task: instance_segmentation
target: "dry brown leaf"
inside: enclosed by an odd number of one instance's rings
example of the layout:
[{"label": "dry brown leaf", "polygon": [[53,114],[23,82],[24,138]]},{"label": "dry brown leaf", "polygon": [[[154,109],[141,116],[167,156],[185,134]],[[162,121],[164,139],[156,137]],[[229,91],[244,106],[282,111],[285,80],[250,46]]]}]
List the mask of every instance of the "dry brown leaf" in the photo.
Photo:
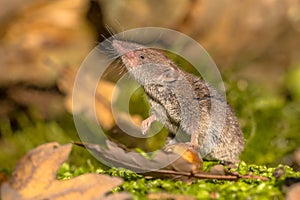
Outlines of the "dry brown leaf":
[{"label": "dry brown leaf", "polygon": [[2,184],[2,183],[6,182],[8,180],[8,176],[3,172],[0,172],[0,188]]},{"label": "dry brown leaf", "polygon": [[[3,200],[18,199],[30,200],[37,199],[82,199],[86,200],[93,199],[106,199],[106,194],[113,188],[122,183],[122,179],[115,177],[111,177],[107,175],[93,174],[86,174],[67,180],[60,181],[56,179],[56,173],[61,164],[67,159],[71,150],[72,146],[71,144],[61,145],[55,142],[44,144],[32,150],[19,161],[13,173],[11,180],[2,184],[1,191],[1,197]],[[128,194],[120,194],[123,199],[128,198]]]},{"label": "dry brown leaf", "polygon": [[147,195],[147,198],[150,200],[159,200],[163,199],[178,200],[194,200],[197,198],[192,196],[186,195],[173,194],[163,193],[151,193]]},{"label": "dry brown leaf", "polygon": [[24,86],[18,85],[20,86],[13,86],[8,89],[6,93],[9,98],[19,105],[26,107],[34,107],[38,112],[41,117],[49,119],[52,119],[56,117],[62,116],[62,115],[65,111],[65,110],[62,103],[63,97],[62,95],[57,93],[56,91],[46,90],[41,90]]},{"label": "dry brown leaf", "polygon": [[300,189],[300,183],[296,184],[295,184],[290,187],[287,192],[286,196],[286,200],[297,200],[299,199]]},{"label": "dry brown leaf", "polygon": [[162,178],[178,180],[189,182],[192,182],[198,179],[208,179],[231,180],[236,180],[240,178],[249,179],[269,180],[268,178],[260,176],[250,175],[242,175],[231,173],[222,174],[218,171],[217,175],[216,172],[210,173],[201,171],[202,159],[198,157],[199,156],[190,149],[183,148],[185,144],[178,143],[174,146],[171,152],[166,152],[162,150],[156,151],[153,157],[147,158],[136,152],[125,149],[120,145],[106,139],[106,147],[103,147],[97,144],[74,142],[75,144],[86,148],[95,153],[93,155],[98,158],[102,162],[110,166],[126,168],[142,174],[150,178],[156,177],[157,178]]},{"label": "dry brown leaf", "polygon": [[11,114],[12,112],[15,108],[16,107],[14,103],[11,101],[7,99],[4,99],[4,98],[0,100],[0,118],[4,119],[9,116],[10,112]]},{"label": "dry brown leaf", "polygon": [[[202,163],[202,161],[198,156],[198,154],[194,154],[188,158],[186,154],[192,154],[190,150],[184,148],[178,144],[181,147],[174,147],[175,151],[166,152],[162,150],[156,151],[151,159],[145,157],[139,153],[125,149],[121,148],[118,144],[108,140],[106,140],[107,147],[105,148],[97,144],[92,144],[84,143],[86,144],[75,142],[76,145],[82,146],[90,150],[95,153],[94,155],[106,164],[113,165],[111,166],[126,168],[138,172],[145,173],[150,171],[151,175],[157,171],[162,168],[170,171],[177,172],[183,172],[189,176],[193,173],[199,171]],[[158,172],[159,176],[163,176],[163,173]],[[171,178],[172,174],[167,174],[166,175]],[[182,151],[187,150],[184,152]]]},{"label": "dry brown leaf", "polygon": [[[53,86],[57,79],[60,70],[65,66],[78,66],[93,47],[93,36],[85,18],[88,7],[88,1],[83,0],[67,1],[69,0],[51,1],[32,0],[25,3],[18,2],[23,6],[15,6],[13,17],[8,17],[4,27],[3,34],[0,35],[1,44],[0,47],[0,62],[1,66],[0,81],[0,85],[8,85],[16,83],[26,83],[40,87],[46,87]],[[6,9],[7,2],[5,6],[0,8],[0,12]]]},{"label": "dry brown leaf", "polygon": [[203,161],[201,157],[199,156],[198,152],[188,146],[188,144],[184,143],[176,143],[168,147],[168,150],[172,150],[170,151],[177,154],[181,156],[175,161],[169,165],[170,168],[176,171],[190,172],[195,173],[202,169],[202,165]]},{"label": "dry brown leaf", "polygon": [[116,124],[111,110],[112,98],[113,93],[116,92],[114,95],[117,95],[118,91],[118,88],[112,83],[107,81],[101,80],[98,85],[96,92],[96,97],[95,106],[97,118],[102,126],[103,126],[103,128],[108,130],[110,129]]},{"label": "dry brown leaf", "polygon": [[[102,127],[107,130],[111,129],[115,125],[115,121],[111,109],[112,95],[114,91],[116,96],[119,90],[113,83],[104,80],[100,80],[97,87],[95,95],[95,106],[97,118]],[[76,102],[76,107],[72,107],[73,103],[73,89],[75,78],[77,74],[77,69],[65,68],[63,72],[59,82],[59,88],[66,94],[65,105],[66,108],[70,113],[77,114],[84,111],[87,111],[90,104],[90,99],[86,98],[82,98],[81,102]],[[81,87],[76,88],[78,91],[78,95],[86,97],[94,94],[89,91],[89,88],[92,88],[91,82],[87,82],[86,84]],[[88,79],[93,79],[93,77],[88,77]]]}]

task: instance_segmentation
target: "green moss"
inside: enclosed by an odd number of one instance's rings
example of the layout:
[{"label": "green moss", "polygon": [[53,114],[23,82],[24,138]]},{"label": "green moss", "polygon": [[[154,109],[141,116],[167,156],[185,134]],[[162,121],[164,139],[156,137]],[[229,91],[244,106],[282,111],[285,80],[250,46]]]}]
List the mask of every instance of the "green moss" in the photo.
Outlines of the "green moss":
[{"label": "green moss", "polygon": [[[285,175],[278,179],[272,176],[276,168],[269,168],[265,166],[253,165],[248,165],[244,162],[241,162],[237,168],[232,170],[240,173],[241,174],[247,174],[252,173],[253,175],[262,176],[269,178],[269,181],[263,181],[256,179],[240,179],[237,181],[211,180],[198,180],[193,183],[188,183],[180,181],[156,179],[147,179],[143,176],[125,169],[120,169],[112,168],[107,170],[93,165],[88,161],[84,166],[77,167],[71,166],[66,163],[62,166],[58,173],[59,179],[71,178],[83,173],[94,172],[124,178],[124,183],[120,186],[114,189],[113,192],[119,192],[124,191],[129,192],[133,195],[134,199],[146,199],[146,195],[150,193],[161,192],[165,192],[173,194],[182,194],[195,196],[198,199],[210,199],[213,195],[219,199],[249,199],[250,196],[253,199],[284,199],[284,193],[281,188],[283,180],[287,177],[300,177],[300,172],[295,172],[290,167],[281,165],[277,166],[283,168]],[[204,166],[211,166],[213,162],[204,162]]]}]

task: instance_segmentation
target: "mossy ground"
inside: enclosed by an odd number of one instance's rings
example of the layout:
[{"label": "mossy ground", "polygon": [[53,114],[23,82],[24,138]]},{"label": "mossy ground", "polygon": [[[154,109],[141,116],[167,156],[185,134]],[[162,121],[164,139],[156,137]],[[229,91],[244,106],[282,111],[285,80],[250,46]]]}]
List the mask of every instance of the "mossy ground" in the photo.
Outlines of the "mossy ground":
[{"label": "mossy ground", "polygon": [[[250,173],[261,176],[268,177],[269,181],[264,181],[256,179],[240,179],[236,181],[228,181],[212,179],[210,180],[198,180],[192,183],[189,183],[180,181],[156,179],[150,179],[125,169],[118,169],[114,168],[108,169],[104,169],[88,161],[86,164],[79,167],[73,166],[67,163],[63,164],[58,173],[58,179],[67,179],[89,172],[106,174],[123,178],[125,182],[120,186],[114,189],[113,192],[119,192],[123,191],[128,192],[136,199],[146,199],[148,193],[166,192],[172,194],[181,194],[194,196],[198,199],[254,199],[284,199],[285,194],[282,188],[284,180],[288,177],[300,177],[300,172],[295,172],[290,167],[281,165],[278,167],[283,169],[285,175],[279,178],[275,178],[273,175],[275,168],[269,168],[265,166],[252,165],[248,165],[244,162],[241,162],[236,170],[241,174],[248,174]],[[215,163],[205,162],[206,170]]]}]

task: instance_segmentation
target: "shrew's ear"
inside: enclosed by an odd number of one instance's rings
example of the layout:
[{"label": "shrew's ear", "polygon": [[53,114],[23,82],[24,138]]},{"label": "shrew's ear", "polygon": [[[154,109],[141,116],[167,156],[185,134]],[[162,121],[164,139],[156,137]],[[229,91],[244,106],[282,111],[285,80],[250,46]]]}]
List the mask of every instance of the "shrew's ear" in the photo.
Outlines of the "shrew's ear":
[{"label": "shrew's ear", "polygon": [[180,75],[179,75],[178,71],[177,71],[174,69],[169,67],[160,75],[159,79],[161,82],[170,83],[175,81],[178,80]]}]

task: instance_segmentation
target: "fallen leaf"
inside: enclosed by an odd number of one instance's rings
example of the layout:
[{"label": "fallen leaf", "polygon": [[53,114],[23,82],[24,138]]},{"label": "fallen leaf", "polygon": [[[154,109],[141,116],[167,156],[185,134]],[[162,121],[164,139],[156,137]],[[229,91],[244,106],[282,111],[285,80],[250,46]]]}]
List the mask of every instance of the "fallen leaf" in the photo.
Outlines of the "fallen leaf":
[{"label": "fallen leaf", "polygon": [[168,146],[168,151],[175,153],[180,156],[177,160],[170,164],[171,169],[173,169],[176,171],[180,171],[196,173],[202,169],[202,165],[203,161],[198,152],[188,146],[188,144],[184,143],[175,143],[175,144]]},{"label": "fallen leaf", "polygon": [[94,81],[90,81],[96,77],[93,77],[89,74],[85,75],[88,76],[83,80],[86,81],[82,85],[75,87],[77,91],[76,95],[80,96],[91,97],[93,98],[80,98],[80,100],[75,101],[76,103],[74,107],[74,101],[73,97],[74,93],[74,82],[78,71],[72,68],[65,68],[62,72],[58,85],[61,91],[66,94],[65,102],[65,106],[68,111],[69,112],[75,115],[86,111],[90,109],[91,102],[95,102],[95,112],[97,116],[97,119],[102,127],[107,130],[111,129],[116,124],[111,110],[112,96],[114,91],[116,96],[119,89],[112,83],[108,81],[103,80],[99,80],[95,93],[89,89],[94,87],[93,86]]},{"label": "fallen leaf", "polygon": [[106,147],[96,144],[74,142],[74,144],[84,147],[91,151],[96,158],[104,164],[109,166],[126,168],[149,177],[164,178],[192,182],[198,179],[208,179],[231,180],[236,180],[240,178],[249,179],[269,180],[268,178],[260,176],[233,174],[215,174],[201,171],[202,159],[191,150],[187,148],[183,151],[184,144],[179,143],[174,147],[172,152],[167,152],[162,150],[158,150],[152,155],[145,156],[139,153],[125,149],[120,145],[112,141],[106,140]]},{"label": "fallen leaf", "polygon": [[[90,150],[94,153],[93,155],[97,157],[100,161],[109,166],[117,167],[126,168],[139,173],[143,173],[156,170],[167,167],[168,168],[174,168],[169,166],[181,156],[177,154],[171,152],[167,152],[160,150],[158,150],[146,156],[150,158],[149,159],[139,153],[135,151],[130,151],[127,149],[121,148],[120,145],[109,140],[106,140],[106,147],[103,147],[97,144],[82,143],[74,142],[74,144],[84,147]],[[190,164],[187,160],[183,160],[188,165]],[[190,168],[187,168],[188,172],[191,173]]]},{"label": "fallen leaf", "polygon": [[6,182],[8,180],[8,176],[3,172],[0,172],[0,188],[2,184],[2,183]]},{"label": "fallen leaf", "polygon": [[[56,179],[56,173],[61,164],[67,159],[72,148],[72,144],[60,145],[56,142],[44,144],[32,150],[20,160],[15,169],[9,182],[2,183],[1,192],[1,197],[3,200],[18,199],[28,200],[39,199],[76,199],[74,198],[87,200],[94,199],[105,199],[107,198],[106,194],[114,188],[122,183],[122,179],[115,177],[111,177],[107,175],[93,174],[86,174],[67,180],[60,181]],[[128,194],[123,194],[122,199],[128,198]]]},{"label": "fallen leaf", "polygon": [[296,184],[295,184],[291,186],[292,187],[288,189],[286,196],[286,200],[297,200],[299,199],[300,189],[300,183]]},{"label": "fallen leaf", "polygon": [[111,110],[112,98],[114,90],[115,90],[116,94],[114,95],[118,95],[118,88],[112,83],[107,81],[101,80],[98,85],[97,88],[96,92],[95,109],[97,117],[101,125],[104,129],[108,130],[110,129],[116,124]]},{"label": "fallen leaf", "polygon": [[151,193],[147,195],[147,198],[150,200],[159,200],[163,199],[180,200],[193,200],[197,198],[189,195],[170,194],[166,193]]},{"label": "fallen leaf", "polygon": [[64,0],[56,1],[28,0],[24,2],[20,1],[14,2],[14,7],[11,1],[4,3],[1,0],[0,12],[7,9],[12,9],[12,12],[5,13],[9,16],[3,16],[0,21],[5,18],[8,21],[2,21],[1,28],[0,63],[1,67],[0,82],[0,86],[12,85],[20,83],[24,83],[38,87],[47,88],[55,85],[60,71],[64,66],[69,66],[74,67],[79,66],[82,61],[93,47],[94,37],[90,30],[90,27],[85,19],[85,16],[89,5],[89,1],[81,0],[72,1]]},{"label": "fallen leaf", "polygon": [[37,109],[40,116],[46,119],[52,119],[56,117],[61,116],[64,112],[64,108],[62,104],[63,97],[55,91],[47,90],[44,91],[39,89],[33,88],[28,87],[19,85],[20,86],[13,86],[9,88],[6,92],[9,99],[13,100],[13,102],[15,102],[19,105],[26,107],[33,107]]},{"label": "fallen leaf", "polygon": [[[74,144],[84,147],[94,152],[94,154],[100,161],[109,166],[126,168],[134,171],[139,173],[152,172],[161,169],[166,169],[175,171],[186,172],[189,174],[193,173],[199,170],[201,165],[200,159],[195,159],[189,160],[184,157],[192,152],[185,148],[185,153],[183,146],[175,148],[177,152],[168,152],[161,150],[155,151],[152,155],[148,155],[149,159],[141,154],[134,151],[129,151],[128,149],[124,149],[123,147],[112,141],[106,140],[106,147],[102,147],[101,145],[95,144],[84,143],[74,142]],[[192,156],[198,156],[198,154]]]}]

